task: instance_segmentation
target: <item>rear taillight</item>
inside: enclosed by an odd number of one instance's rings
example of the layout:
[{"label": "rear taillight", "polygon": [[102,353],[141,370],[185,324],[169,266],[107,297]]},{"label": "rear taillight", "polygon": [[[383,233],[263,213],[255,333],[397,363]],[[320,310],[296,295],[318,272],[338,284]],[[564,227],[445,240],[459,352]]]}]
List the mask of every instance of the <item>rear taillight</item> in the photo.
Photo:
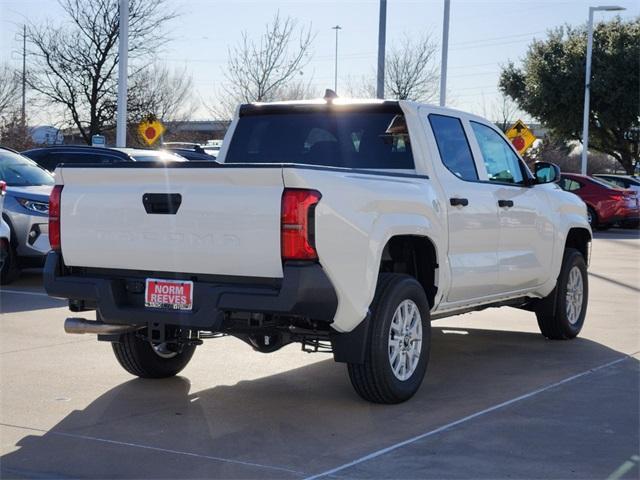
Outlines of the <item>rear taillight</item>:
[{"label": "rear taillight", "polygon": [[6,182],[0,180],[0,195],[5,195],[6,191]]},{"label": "rear taillight", "polygon": [[50,195],[49,204],[49,237],[50,245],[53,250],[59,251],[61,248],[60,225],[60,212],[61,196],[63,185],[55,185]]},{"label": "rear taillight", "polygon": [[299,189],[285,189],[282,196],[281,213],[281,251],[283,260],[317,260],[317,253],[315,247],[315,207],[321,198],[321,194],[315,190]]}]

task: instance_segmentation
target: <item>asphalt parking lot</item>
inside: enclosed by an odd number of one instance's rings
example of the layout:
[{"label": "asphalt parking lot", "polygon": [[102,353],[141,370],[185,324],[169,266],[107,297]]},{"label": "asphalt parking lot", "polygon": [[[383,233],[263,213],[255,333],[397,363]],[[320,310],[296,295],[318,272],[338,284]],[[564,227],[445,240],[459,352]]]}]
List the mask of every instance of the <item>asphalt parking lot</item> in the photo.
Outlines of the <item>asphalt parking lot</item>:
[{"label": "asphalt parking lot", "polygon": [[64,302],[48,298],[41,288],[38,272],[31,272],[0,293],[0,425],[0,473],[3,478],[305,478],[317,476],[334,478],[638,478],[640,474],[639,406],[640,352],[640,241],[637,231],[613,230],[596,234],[590,270],[590,301],[585,328],[578,339],[568,342],[549,342],[540,335],[533,314],[513,309],[489,310],[434,322],[432,354],[426,380],[417,396],[403,405],[387,406],[367,404],[352,391],[344,365],[334,363],[328,354],[307,355],[291,345],[272,355],[258,354],[239,341],[228,338],[205,341],[180,377],[157,381],[134,379],[118,366],[109,346],[90,336],[66,336],[61,327],[68,313]]}]

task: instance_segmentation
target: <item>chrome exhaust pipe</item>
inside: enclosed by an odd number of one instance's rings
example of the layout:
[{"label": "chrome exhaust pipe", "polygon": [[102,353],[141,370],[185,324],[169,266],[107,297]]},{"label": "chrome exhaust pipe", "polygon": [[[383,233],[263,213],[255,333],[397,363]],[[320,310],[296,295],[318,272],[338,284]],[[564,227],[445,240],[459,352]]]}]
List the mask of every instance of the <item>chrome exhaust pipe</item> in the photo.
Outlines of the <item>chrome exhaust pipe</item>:
[{"label": "chrome exhaust pipe", "polygon": [[71,334],[120,334],[138,330],[142,326],[130,325],[107,324],[100,322],[88,320],[81,318],[72,317],[66,319],[64,323],[64,329],[66,333]]}]

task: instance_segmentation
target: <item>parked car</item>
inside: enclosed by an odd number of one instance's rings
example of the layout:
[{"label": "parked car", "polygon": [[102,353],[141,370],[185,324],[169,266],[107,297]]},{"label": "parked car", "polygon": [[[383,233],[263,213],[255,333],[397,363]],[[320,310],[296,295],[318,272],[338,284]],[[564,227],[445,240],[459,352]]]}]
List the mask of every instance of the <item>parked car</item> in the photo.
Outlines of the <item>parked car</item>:
[{"label": "parked car", "polygon": [[135,149],[131,148],[108,148],[85,146],[52,146],[33,149],[22,152],[22,154],[30,158],[48,171],[53,172],[59,164],[109,164],[138,161],[185,161],[185,159],[173,153],[160,150]]},{"label": "parked car", "polygon": [[125,370],[140,377],[155,378],[177,375],[190,360],[197,345],[217,334],[232,335],[267,354],[296,341],[308,352],[333,352],[335,361],[347,363],[350,379],[357,393],[371,402],[396,403],[409,399],[419,388],[428,366],[432,320],[488,307],[510,306],[535,312],[542,335],[552,339],[571,339],[581,331],[587,308],[587,266],[591,232],[582,200],[557,188],[560,172],[556,165],[538,162],[533,175],[504,134],[486,119],[459,111],[403,101],[329,101],[242,105],[229,130],[218,166],[194,163],[169,165],[165,168],[126,168],[122,163],[88,170],[63,165],[51,197],[52,250],[47,259],[43,284],[50,296],[68,298],[73,312],[97,310],[95,319],[69,318],[64,322],[67,333],[92,333],[111,343],[117,360]]},{"label": "parked car", "polygon": [[8,225],[2,217],[3,209],[4,197],[6,194],[6,182],[0,180],[0,272],[2,272],[4,265],[7,260],[9,256],[10,240],[10,229]]},{"label": "parked car", "polygon": [[639,197],[640,195],[640,178],[635,176],[628,175],[606,174],[596,174],[595,177],[616,185],[621,188],[625,188],[634,190]]},{"label": "parked car", "polygon": [[133,161],[128,154],[114,149],[98,147],[84,146],[69,146],[63,145],[57,146],[34,148],[21,153],[30,158],[43,168],[50,172],[54,172],[57,166],[62,163],[69,164],[79,164],[83,163],[100,164],[109,164]]},{"label": "parked car", "polygon": [[181,142],[170,142],[163,144],[163,149],[179,155],[190,161],[214,161],[215,157],[205,152],[202,146],[196,144],[192,144]]},{"label": "parked car", "polygon": [[603,180],[578,174],[562,173],[560,187],[564,190],[575,194],[583,200],[587,206],[589,223],[594,228],[607,229],[616,224],[633,227],[637,226],[640,220],[640,206],[637,194],[632,190],[619,188],[615,185]]},{"label": "parked car", "polygon": [[48,172],[28,158],[8,149],[0,148],[0,179],[6,183],[6,193],[4,200],[2,218],[8,225],[11,231],[9,248],[0,273],[0,283],[6,284],[18,277],[21,267],[38,267],[43,265],[45,255],[50,249],[48,230],[49,197],[55,178]]},{"label": "parked car", "polygon": [[206,153],[213,156],[217,158],[222,147],[223,140],[208,140],[206,144],[202,146],[202,147]]}]

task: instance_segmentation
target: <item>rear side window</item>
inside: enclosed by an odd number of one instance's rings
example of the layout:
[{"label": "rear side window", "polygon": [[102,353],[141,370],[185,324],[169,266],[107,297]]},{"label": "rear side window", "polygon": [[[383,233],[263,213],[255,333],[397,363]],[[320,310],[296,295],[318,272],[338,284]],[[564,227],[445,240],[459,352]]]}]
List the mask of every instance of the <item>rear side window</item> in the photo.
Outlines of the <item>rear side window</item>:
[{"label": "rear side window", "polygon": [[288,163],[352,168],[413,169],[414,165],[410,139],[404,115],[398,112],[376,112],[368,111],[352,112],[323,110],[315,112],[291,112],[242,116],[235,130],[224,163]]},{"label": "rear side window", "polygon": [[595,185],[609,189],[625,188],[626,187],[621,187],[618,185],[614,183],[607,180],[601,179],[597,179],[592,177],[587,180],[588,181]]},{"label": "rear side window", "polygon": [[478,180],[478,176],[475,164],[469,144],[460,119],[453,117],[435,114],[430,114],[428,118],[435,137],[440,156],[446,168],[461,179],[473,181]]}]

